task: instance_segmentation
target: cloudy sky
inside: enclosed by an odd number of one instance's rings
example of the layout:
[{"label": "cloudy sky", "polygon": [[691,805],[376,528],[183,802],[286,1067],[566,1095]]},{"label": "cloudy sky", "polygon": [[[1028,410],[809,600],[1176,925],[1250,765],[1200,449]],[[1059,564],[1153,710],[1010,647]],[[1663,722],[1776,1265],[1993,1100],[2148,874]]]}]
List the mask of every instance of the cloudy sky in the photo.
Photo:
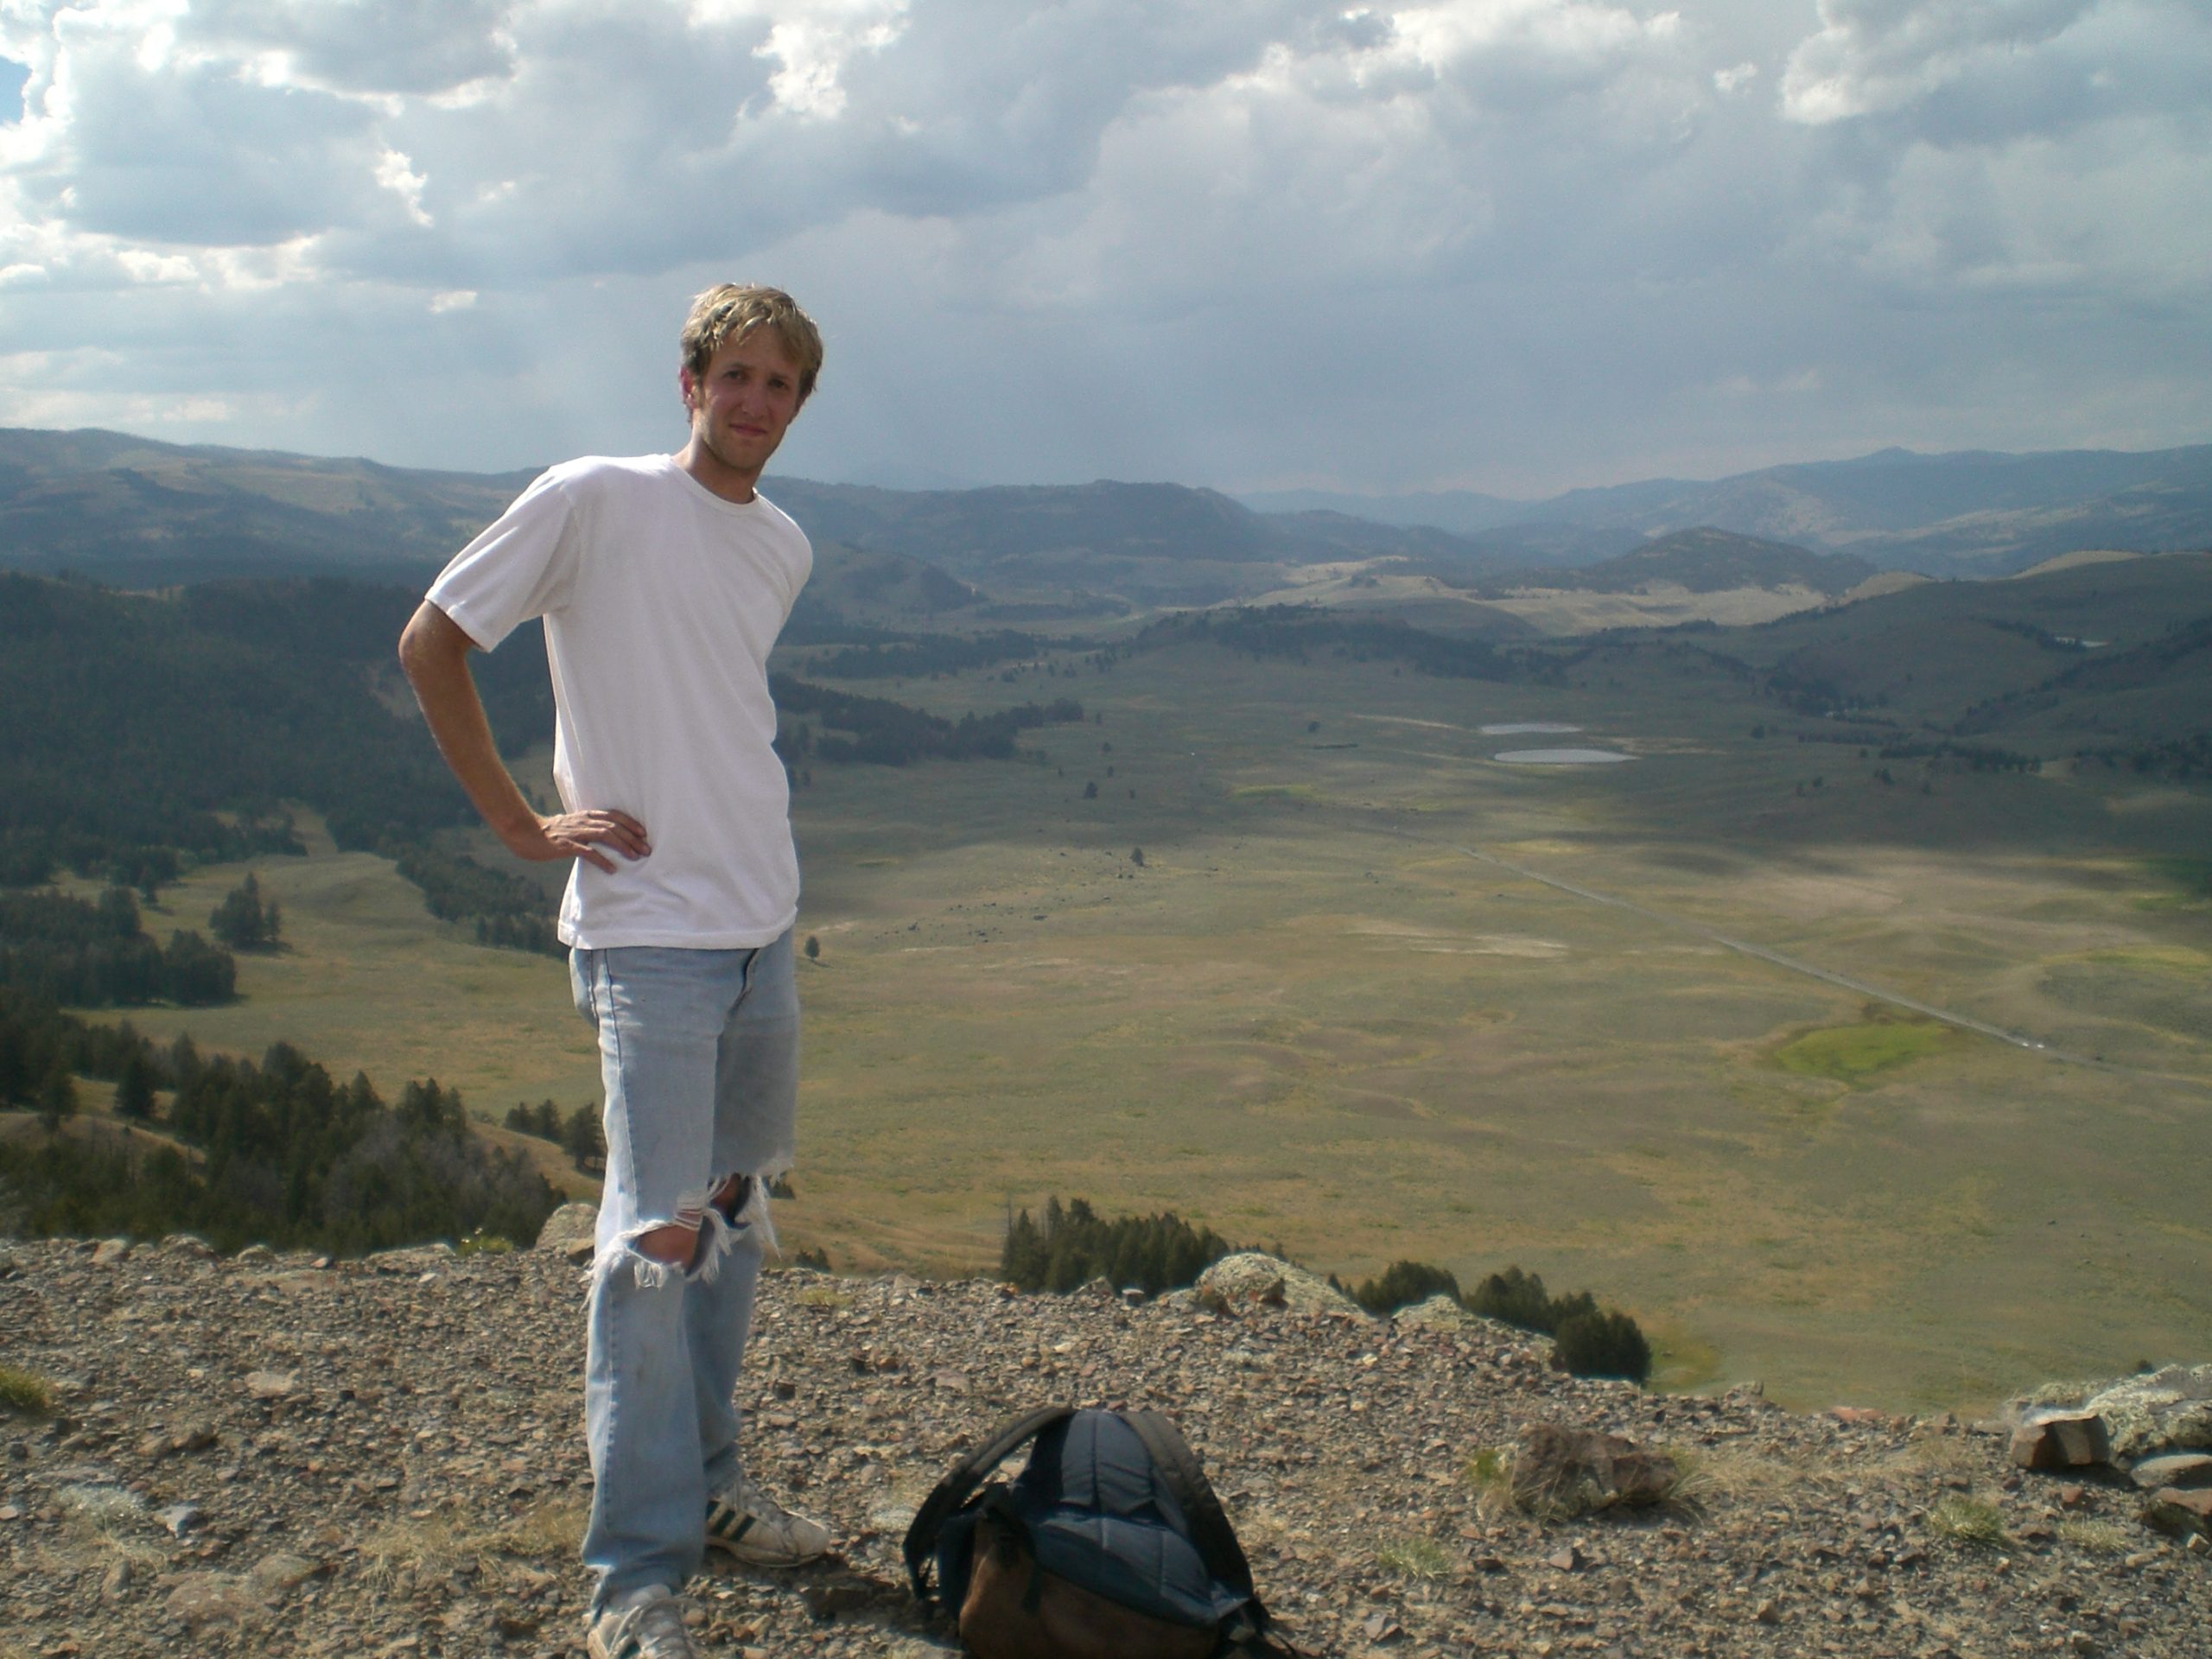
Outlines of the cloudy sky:
[{"label": "cloudy sky", "polygon": [[1520,496],[1665,474],[1700,476],[1882,448],[2148,448],[2212,441],[2212,8],[2202,0],[0,0],[0,425],[113,427],[158,436],[483,470],[679,443],[673,340],[689,294],[725,276],[788,286],[823,324],[830,362],[779,467],[817,477],[900,485],[1163,478],[1231,489],[1469,487]]}]

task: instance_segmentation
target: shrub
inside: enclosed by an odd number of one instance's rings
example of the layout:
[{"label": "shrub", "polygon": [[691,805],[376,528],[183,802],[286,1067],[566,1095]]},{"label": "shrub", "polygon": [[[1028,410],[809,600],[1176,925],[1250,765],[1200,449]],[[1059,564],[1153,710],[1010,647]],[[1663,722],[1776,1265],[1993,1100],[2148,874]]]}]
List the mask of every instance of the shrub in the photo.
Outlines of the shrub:
[{"label": "shrub", "polygon": [[1365,1281],[1351,1293],[1355,1300],[1370,1312],[1384,1317],[1400,1308],[1422,1302],[1440,1293],[1459,1300],[1460,1289],[1455,1275],[1445,1268],[1424,1262],[1402,1259],[1389,1265],[1379,1279]]},{"label": "shrub", "polygon": [[1002,1249],[1000,1274],[1022,1290],[1070,1291],[1096,1277],[1108,1276],[1116,1286],[1141,1287],[1149,1294],[1190,1285],[1205,1268],[1235,1248],[1209,1229],[1194,1228],[1170,1211],[1150,1217],[1103,1217],[1083,1198],[1071,1199],[1065,1207],[1056,1195],[1048,1200],[1040,1226],[1025,1209],[1012,1221]]},{"label": "shrub", "polygon": [[1578,1313],[1561,1323],[1555,1334],[1556,1353],[1560,1363],[1574,1376],[1622,1377],[1641,1385],[1649,1380],[1652,1361],[1650,1345],[1631,1317],[1616,1311],[1595,1311]]},{"label": "shrub", "polygon": [[1652,1358],[1649,1343],[1631,1317],[1618,1312],[1601,1310],[1587,1290],[1554,1298],[1548,1293],[1540,1275],[1525,1273],[1516,1266],[1487,1276],[1464,1301],[1471,1312],[1554,1336],[1560,1364],[1576,1376],[1624,1377],[1642,1383],[1649,1380]]},{"label": "shrub", "polygon": [[1550,1301],[1540,1275],[1526,1274],[1515,1265],[1485,1278],[1464,1301],[1471,1312],[1524,1328],[1548,1332],[1554,1329]]}]

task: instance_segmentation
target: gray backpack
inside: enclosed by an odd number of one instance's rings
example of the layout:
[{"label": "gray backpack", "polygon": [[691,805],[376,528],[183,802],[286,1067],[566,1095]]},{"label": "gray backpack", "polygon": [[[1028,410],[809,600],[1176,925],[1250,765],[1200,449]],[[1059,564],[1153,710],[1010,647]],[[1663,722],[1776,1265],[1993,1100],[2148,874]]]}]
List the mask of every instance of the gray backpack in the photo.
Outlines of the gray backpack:
[{"label": "gray backpack", "polygon": [[[1255,1592],[1248,1561],[1197,1459],[1172,1421],[1154,1411],[1116,1412],[1054,1406],[1007,1422],[951,1469],[925,1501],[905,1538],[904,1553],[914,1592],[957,1615],[963,1641],[977,1659],[1192,1659],[1290,1655]],[[1026,1445],[1031,1448],[1025,1468],[1010,1484],[990,1479],[998,1466]]]}]

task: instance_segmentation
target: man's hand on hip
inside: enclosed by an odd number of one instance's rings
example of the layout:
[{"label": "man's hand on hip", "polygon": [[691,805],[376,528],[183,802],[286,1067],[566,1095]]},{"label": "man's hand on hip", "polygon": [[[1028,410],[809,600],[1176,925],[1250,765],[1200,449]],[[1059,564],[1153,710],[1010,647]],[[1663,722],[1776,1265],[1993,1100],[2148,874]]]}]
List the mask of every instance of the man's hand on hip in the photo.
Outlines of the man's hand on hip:
[{"label": "man's hand on hip", "polygon": [[536,812],[511,778],[498,753],[467,659],[475,643],[465,631],[434,603],[424,601],[401,636],[400,660],[441,752],[481,816],[512,854],[535,862],[578,857],[610,874],[619,867],[601,849],[610,849],[631,862],[649,855],[651,849],[644,824],[619,810],[595,809],[545,816]]},{"label": "man's hand on hip", "polygon": [[651,847],[645,826],[628,814],[612,810],[588,810],[536,817],[531,829],[502,833],[503,842],[518,856],[534,862],[570,858],[582,859],[612,874],[619,868],[600,848],[611,849],[632,862],[650,855]]}]

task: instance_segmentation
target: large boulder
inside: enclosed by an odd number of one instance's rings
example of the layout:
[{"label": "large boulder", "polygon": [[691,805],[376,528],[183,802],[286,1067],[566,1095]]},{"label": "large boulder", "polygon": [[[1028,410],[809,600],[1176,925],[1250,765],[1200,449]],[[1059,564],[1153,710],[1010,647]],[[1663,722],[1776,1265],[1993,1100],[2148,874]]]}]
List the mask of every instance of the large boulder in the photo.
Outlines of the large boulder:
[{"label": "large boulder", "polygon": [[2154,1491],[2163,1488],[2187,1490],[2212,1489],[2212,1454],[2196,1452],[2167,1453],[2136,1463],[2129,1472],[2133,1483],[2141,1490]]},{"label": "large boulder", "polygon": [[1392,1315],[1394,1323],[1401,1326],[1426,1330],[1455,1331],[1482,1325],[1485,1322],[1466,1311],[1455,1298],[1440,1292],[1423,1301],[1401,1308]]},{"label": "large boulder", "polygon": [[170,1618],[189,1627],[194,1633],[205,1637],[212,1627],[226,1627],[235,1631],[251,1630],[267,1619],[267,1599],[239,1575],[212,1571],[189,1571],[157,1580],[154,1589],[168,1591],[164,1607]]},{"label": "large boulder", "polygon": [[559,1205],[547,1218],[535,1243],[537,1249],[555,1251],[578,1266],[591,1260],[595,1252],[598,1206],[589,1202],[574,1201]]},{"label": "large boulder", "polygon": [[2212,1538],[2212,1490],[2187,1490],[2167,1488],[2155,1492],[2145,1503],[2141,1516],[2145,1524],[2168,1535],[2186,1540]]},{"label": "large boulder", "polygon": [[1311,1273],[1261,1252],[1243,1252],[1220,1259],[1204,1271],[1194,1287],[1200,1306],[1231,1310],[1248,1306],[1281,1306],[1301,1312],[1367,1317],[1356,1302]]},{"label": "large boulder", "polygon": [[2016,1423],[2048,1414],[2051,1408],[2092,1413],[2102,1418],[2108,1430],[2113,1459],[2126,1463],[2171,1452],[2212,1450],[2212,1363],[2191,1367],[2177,1365],[2127,1377],[2101,1382],[2050,1384],[2012,1403],[2009,1410]]},{"label": "large boulder", "polygon": [[2044,1412],[2035,1413],[2013,1433],[2009,1451],[2012,1462],[2023,1468],[2042,1471],[2068,1470],[2101,1466],[2111,1461],[2111,1446],[2107,1425],[2101,1416],[2092,1412]]},{"label": "large boulder", "polygon": [[1680,1483],[1680,1471],[1671,1457],[1643,1448],[1620,1435],[1541,1422],[1530,1422],[1523,1426],[1511,1463],[1510,1493],[1516,1507],[1541,1518],[1563,1518],[1613,1507],[1638,1507],[1665,1502]]}]

